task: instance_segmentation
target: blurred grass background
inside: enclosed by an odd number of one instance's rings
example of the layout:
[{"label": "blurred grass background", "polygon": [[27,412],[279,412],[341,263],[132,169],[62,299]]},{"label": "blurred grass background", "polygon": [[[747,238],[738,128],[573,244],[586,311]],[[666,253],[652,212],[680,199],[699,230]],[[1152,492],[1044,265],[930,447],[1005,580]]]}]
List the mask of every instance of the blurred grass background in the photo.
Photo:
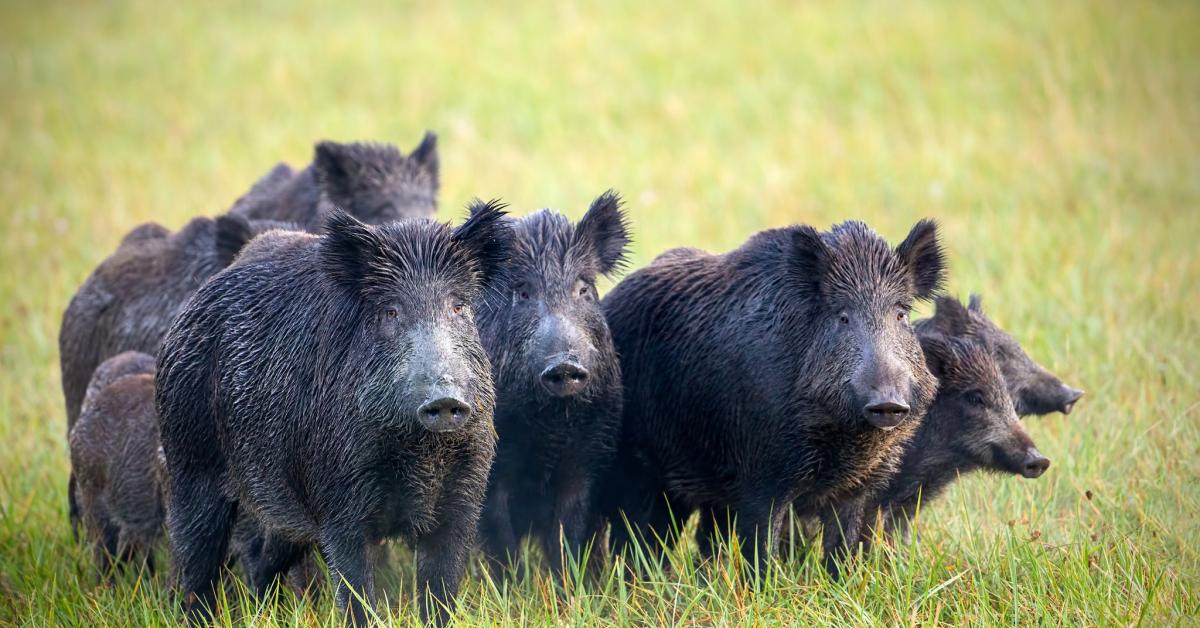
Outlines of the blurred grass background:
[{"label": "blurred grass background", "polygon": [[[639,2],[561,3],[58,2],[4,2],[0,11],[0,624],[134,625],[178,621],[161,579],[97,587],[89,554],[72,543],[65,516],[67,459],[55,344],[61,313],[74,290],[128,229],[150,219],[175,229],[193,215],[218,215],[277,160],[306,165],[316,139],[392,141],[408,151],[427,127],[439,133],[443,173],[441,217],[458,221],[470,197],[503,197],[517,214],[550,205],[577,217],[597,194],[610,186],[625,194],[635,230],[635,266],[679,244],[726,251],[762,228],[800,222],[821,227],[859,217],[896,242],[919,216],[938,218],[950,256],[953,293],[982,292],[989,314],[1023,341],[1031,355],[1088,393],[1074,414],[1029,421],[1031,433],[1054,464],[1041,480],[971,477],[924,515],[920,541],[830,584],[812,559],[781,567],[756,594],[723,564],[704,576],[687,565],[688,549],[634,584],[616,578],[564,597],[542,578],[499,588],[473,581],[464,594],[461,623],[654,624],[1191,623],[1200,611],[1200,431],[1197,356],[1200,352],[1200,4],[1193,2],[698,2],[672,7]],[[330,618],[328,595],[316,604],[240,604],[224,621],[310,625]],[[407,596],[395,589],[381,610],[397,621],[412,621]]]}]

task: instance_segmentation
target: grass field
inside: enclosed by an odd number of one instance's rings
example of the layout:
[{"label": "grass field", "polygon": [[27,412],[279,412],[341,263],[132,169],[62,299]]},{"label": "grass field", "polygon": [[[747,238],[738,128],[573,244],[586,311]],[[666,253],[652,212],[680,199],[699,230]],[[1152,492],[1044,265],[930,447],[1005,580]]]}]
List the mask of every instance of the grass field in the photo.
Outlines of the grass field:
[{"label": "grass field", "polygon": [[[549,205],[578,217],[594,195],[611,186],[626,195],[635,231],[634,266],[675,245],[728,250],[759,229],[802,221],[821,227],[859,217],[896,242],[919,216],[939,219],[952,265],[951,292],[981,291],[991,315],[1024,342],[1030,354],[1088,394],[1072,415],[1031,420],[1028,429],[1054,465],[1038,480],[969,477],[922,517],[919,542],[873,558],[843,582],[830,583],[813,558],[783,563],[756,586],[737,577],[729,560],[697,573],[687,548],[632,583],[613,576],[563,595],[543,577],[500,588],[471,577],[457,618],[464,624],[1123,624],[1184,624],[1200,622],[1200,254],[1200,4],[1192,2],[1013,2],[691,3],[685,8],[656,8],[641,2],[563,3],[538,9],[487,2],[389,3],[350,8],[301,3],[4,2],[0,20],[0,625],[166,625],[180,620],[162,579],[121,578],[113,588],[98,586],[89,552],[72,542],[65,515],[67,463],[56,341],[61,314],[73,291],[130,227],[150,219],[175,228],[194,215],[219,213],[277,160],[305,164],[315,139],[380,139],[411,147],[428,127],[442,137],[442,218],[458,221],[470,197],[503,197],[518,214]],[[309,625],[332,618],[330,596],[301,604],[288,594],[279,604],[236,601],[222,621]],[[399,550],[381,614],[401,622],[415,621],[407,586],[411,555]]]}]

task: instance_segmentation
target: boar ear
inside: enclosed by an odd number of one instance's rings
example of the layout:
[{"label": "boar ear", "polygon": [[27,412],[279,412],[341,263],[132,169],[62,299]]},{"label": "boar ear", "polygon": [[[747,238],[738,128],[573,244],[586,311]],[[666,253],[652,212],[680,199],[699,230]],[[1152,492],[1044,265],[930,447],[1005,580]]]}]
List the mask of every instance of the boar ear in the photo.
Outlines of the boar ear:
[{"label": "boar ear", "polygon": [[974,292],[969,295],[969,303],[968,308],[970,312],[982,315],[983,314],[982,305],[982,297]]},{"label": "boar ear", "polygon": [[341,144],[323,140],[315,146],[314,171],[319,187],[329,200],[335,204],[344,204],[345,200],[353,196],[353,184],[356,160],[354,146],[347,144]]},{"label": "boar ear", "polygon": [[217,261],[223,269],[232,263],[240,251],[256,234],[249,220],[242,216],[234,214],[227,214],[215,218],[215,234],[214,245]]},{"label": "boar ear", "polygon": [[967,334],[970,317],[968,312],[957,298],[950,296],[942,296],[936,300],[935,312],[932,318],[935,327],[939,332],[951,337],[961,336]]},{"label": "boar ear", "polygon": [[616,192],[610,189],[595,199],[576,227],[574,237],[575,243],[584,246],[591,247],[600,263],[599,271],[603,274],[608,275],[623,268],[627,261],[627,248],[630,242],[628,222],[622,206],[622,200]]},{"label": "boar ear", "polygon": [[813,227],[806,225],[799,225],[792,230],[792,243],[790,272],[800,283],[815,293],[819,292],[822,280],[828,269],[832,254],[822,237]]},{"label": "boar ear", "polygon": [[458,246],[463,247],[475,261],[480,284],[486,289],[498,284],[501,280],[513,245],[514,233],[503,209],[507,206],[497,199],[485,202],[477,199],[468,204],[469,218],[453,232],[453,240]]},{"label": "boar ear", "polygon": [[896,254],[906,266],[912,279],[915,295],[918,299],[929,299],[942,289],[946,264],[944,253],[938,241],[936,223],[929,219],[923,219],[914,226],[907,237],[896,249]]},{"label": "boar ear", "polygon": [[323,237],[320,247],[320,262],[324,272],[339,283],[352,288],[359,286],[370,269],[371,262],[382,250],[382,243],[374,228],[363,223],[339,208],[333,208],[327,215],[324,222]]},{"label": "boar ear", "polygon": [[924,355],[927,368],[934,377],[940,380],[944,379],[955,367],[957,363],[957,356],[950,341],[940,334],[934,333],[920,336],[919,339]]},{"label": "boar ear", "polygon": [[438,150],[437,149],[437,135],[431,131],[427,131],[419,145],[410,153],[410,158],[433,176],[436,185],[440,167]]}]

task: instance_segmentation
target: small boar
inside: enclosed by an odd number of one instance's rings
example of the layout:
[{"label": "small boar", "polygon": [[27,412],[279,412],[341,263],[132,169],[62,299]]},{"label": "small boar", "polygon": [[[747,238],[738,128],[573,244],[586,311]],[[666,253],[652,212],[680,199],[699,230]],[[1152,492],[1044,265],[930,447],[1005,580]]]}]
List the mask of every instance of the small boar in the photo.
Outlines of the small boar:
[{"label": "small boar", "polygon": [[578,561],[595,525],[592,488],[614,453],[621,412],[620,372],[608,327],[600,307],[595,283],[598,276],[614,274],[624,263],[629,236],[619,197],[610,191],[597,198],[575,226],[563,215],[544,210],[512,223],[517,238],[507,276],[508,285],[488,295],[479,306],[479,329],[492,364],[497,389],[496,426],[499,442],[480,526],[484,549],[494,569],[517,557],[521,538],[528,533],[540,542],[551,568],[558,571],[564,566],[563,546]]},{"label": "small boar", "polygon": [[925,332],[919,335],[929,368],[939,380],[938,395],[913,438],[905,445],[901,465],[886,487],[868,502],[864,540],[869,540],[876,513],[882,516],[886,532],[905,534],[909,523],[916,514],[918,503],[928,505],[959,477],[980,469],[1032,478],[1041,477],[1051,462],[1040,453],[1021,425],[993,347],[986,338],[975,336],[951,338]]},{"label": "small boar", "polygon": [[[241,247],[257,233],[290,225],[272,221],[248,221],[241,216],[227,215],[215,219],[195,218],[175,234],[163,235],[163,228],[149,222],[132,230],[115,252],[103,261],[73,296],[64,314],[59,336],[60,370],[69,431],[79,416],[87,387],[94,371],[101,362],[124,351],[135,351],[153,355],[168,327],[180,309],[204,281],[231,263]],[[73,478],[69,482],[70,518],[73,528],[77,523],[78,508],[74,501]]]},{"label": "small boar", "polygon": [[253,241],[237,262],[202,286],[175,322],[159,353],[157,397],[169,485],[168,527],[189,618],[200,619],[214,607],[214,588],[238,510],[248,512],[269,531],[275,575],[285,572],[312,545],[318,546],[335,577],[338,606],[361,625],[375,596],[368,549],[383,539],[400,537],[415,546],[419,590],[433,599],[422,605],[423,615],[445,621],[472,548],[495,446],[493,385],[488,359],[480,341],[471,304],[495,284],[508,257],[513,235],[498,204],[474,205],[469,219],[457,229],[420,218],[371,227],[339,211],[330,214],[323,236],[275,233]]},{"label": "small boar", "polygon": [[154,358],[144,353],[125,352],[107,360],[99,366],[88,389],[82,414],[70,431],[69,442],[72,471],[76,479],[74,490],[84,530],[93,544],[96,561],[102,575],[111,571],[113,558],[123,562],[138,561],[150,572],[154,571],[153,552],[163,533],[163,493],[155,467],[159,428],[154,405]]},{"label": "small boar", "polygon": [[948,337],[981,336],[992,349],[1016,407],[1018,416],[1041,415],[1058,412],[1068,415],[1085,392],[1067,385],[1029,357],[1018,342],[989,319],[983,312],[980,295],[972,294],[966,308],[955,297],[945,296],[938,299],[934,316],[917,322],[915,326],[920,331],[935,331]]},{"label": "small boar", "polygon": [[670,538],[672,516],[681,522],[695,509],[731,514],[751,565],[772,557],[789,503],[814,513],[866,494],[898,464],[899,448],[910,436],[933,397],[935,385],[907,316],[914,300],[931,298],[940,288],[945,265],[933,221],[920,221],[895,250],[861,222],[849,221],[823,234],[806,225],[763,231],[729,254],[712,255],[692,250],[670,253],[624,279],[602,301],[624,376],[624,414],[617,459],[604,485],[603,510],[613,525],[613,547],[617,552],[628,542],[625,519],[633,533],[646,539]]},{"label": "small boar", "polygon": [[252,219],[265,219],[293,222],[310,231],[320,230],[325,215],[331,207],[337,207],[363,222],[379,224],[404,218],[429,218],[435,214],[439,180],[439,164],[436,135],[428,131],[421,142],[408,157],[390,144],[321,142],[316,145],[312,165],[284,180],[293,171],[285,164],[279,164],[237,202],[233,211]]}]

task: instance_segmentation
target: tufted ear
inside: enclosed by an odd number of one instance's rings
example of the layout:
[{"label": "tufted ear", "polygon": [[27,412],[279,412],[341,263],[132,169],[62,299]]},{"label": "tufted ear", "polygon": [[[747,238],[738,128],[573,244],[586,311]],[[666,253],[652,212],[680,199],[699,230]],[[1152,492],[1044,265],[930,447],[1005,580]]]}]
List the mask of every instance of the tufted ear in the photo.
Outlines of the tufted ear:
[{"label": "tufted ear", "polygon": [[485,202],[477,199],[468,204],[469,218],[455,230],[452,238],[456,245],[463,248],[475,262],[480,284],[485,289],[492,288],[503,280],[504,273],[514,242],[514,233],[504,211],[506,205],[497,199]]},{"label": "tufted ear", "polygon": [[420,143],[412,152],[409,157],[421,167],[431,174],[435,182],[436,187],[439,174],[440,165],[437,147],[437,135],[431,131],[426,131],[425,135]]},{"label": "tufted ear", "polygon": [[931,320],[936,331],[949,337],[959,337],[967,334],[970,321],[970,316],[967,310],[958,299],[952,296],[943,296],[936,299],[935,312]]},{"label": "tufted ear", "polygon": [[256,233],[249,220],[240,215],[232,214],[227,214],[215,218],[215,228],[214,249],[219,265],[223,268],[231,264],[244,246],[255,237]]},{"label": "tufted ear", "polygon": [[358,158],[354,145],[323,141],[316,145],[314,157],[314,171],[319,186],[329,200],[336,204],[344,204],[346,200],[353,197],[354,183],[358,169],[356,163]]},{"label": "tufted ear", "polygon": [[926,365],[931,374],[940,381],[949,375],[956,367],[958,363],[958,357],[951,341],[941,334],[934,333],[920,336],[919,340],[924,354]]},{"label": "tufted ear", "polygon": [[383,252],[383,244],[374,227],[366,225],[339,208],[334,208],[326,217],[324,222],[323,237],[320,247],[320,261],[323,271],[337,282],[351,288],[358,288],[370,269],[371,263]]},{"label": "tufted ear", "polygon": [[970,312],[982,315],[983,314],[982,305],[982,297],[974,292],[969,295],[969,303],[968,308]]},{"label": "tufted ear", "polygon": [[914,226],[904,241],[896,248],[895,253],[905,265],[909,272],[916,297],[920,299],[931,299],[942,289],[946,267],[945,256],[937,237],[937,226],[933,220],[923,219]]},{"label": "tufted ear", "polygon": [[790,274],[805,287],[815,293],[819,293],[821,285],[829,268],[832,253],[819,232],[811,226],[801,225],[791,229],[792,238],[790,256]]},{"label": "tufted ear", "polygon": [[630,238],[627,218],[622,207],[622,200],[616,192],[610,189],[595,199],[575,228],[574,243],[579,245],[588,247],[595,253],[600,264],[599,270],[603,274],[608,275],[623,268],[626,263]]}]

